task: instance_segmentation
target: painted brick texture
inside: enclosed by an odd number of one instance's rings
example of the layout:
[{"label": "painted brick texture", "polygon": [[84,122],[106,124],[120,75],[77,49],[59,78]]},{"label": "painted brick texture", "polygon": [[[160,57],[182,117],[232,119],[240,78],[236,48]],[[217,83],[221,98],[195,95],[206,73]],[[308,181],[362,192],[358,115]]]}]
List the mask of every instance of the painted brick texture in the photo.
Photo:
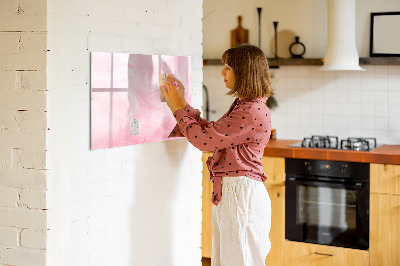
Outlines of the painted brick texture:
[{"label": "painted brick texture", "polygon": [[46,249],[46,235],[45,231],[33,230],[22,230],[21,233],[21,246],[24,247],[34,249],[42,249],[42,250]]},{"label": "painted brick texture", "polygon": [[91,152],[89,148],[90,99],[89,88],[89,52],[97,51],[182,55],[192,55],[192,105],[199,108],[202,104],[202,22],[202,0],[102,1],[48,1],[5,0],[0,3],[0,79],[0,188],[0,265],[148,265],[147,257],[152,257],[151,265],[201,265],[200,243],[201,201],[201,153],[182,140]]},{"label": "painted brick texture", "polygon": [[19,230],[15,228],[8,228],[0,227],[0,247],[12,247],[17,248],[19,243]]},{"label": "painted brick texture", "polygon": [[[202,0],[151,0],[147,1],[109,0],[96,1],[86,0],[48,1],[48,15],[47,72],[48,96],[47,100],[48,120],[46,166],[48,170],[47,192],[48,215],[47,265],[168,265],[201,265],[201,181],[202,173],[201,152],[195,149],[184,139],[94,151],[90,151],[90,74],[89,54],[96,51],[153,54],[160,54],[192,56],[192,104],[198,109],[202,104]],[[65,245],[58,245],[60,241]]]},{"label": "painted brick texture", "polygon": [[47,1],[3,0],[0,4],[0,81],[0,217],[0,265],[45,265],[45,244],[47,224],[46,201],[46,132],[47,128],[46,107],[46,48],[47,44],[46,21],[46,9]]}]

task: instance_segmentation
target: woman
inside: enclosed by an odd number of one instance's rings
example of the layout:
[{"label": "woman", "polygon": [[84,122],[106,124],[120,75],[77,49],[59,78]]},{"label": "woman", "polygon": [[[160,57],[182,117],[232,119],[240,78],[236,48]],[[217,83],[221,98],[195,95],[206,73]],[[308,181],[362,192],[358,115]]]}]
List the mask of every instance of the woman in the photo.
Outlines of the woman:
[{"label": "woman", "polygon": [[266,105],[267,97],[272,94],[268,64],[265,56],[259,48],[251,45],[244,45],[226,50],[222,56],[222,61],[225,65],[221,72],[225,85],[229,90],[228,95],[232,95],[237,97],[228,111],[217,122],[208,122],[200,117],[200,112],[187,104],[183,96],[184,88],[181,83],[172,77],[162,89],[167,103],[179,123],[170,136],[178,136],[183,134],[195,147],[203,151],[214,151],[214,155],[208,159],[207,164],[213,184],[213,190],[212,201],[214,205],[212,217],[213,223],[213,240],[212,265],[234,266],[238,265],[265,265],[265,259],[270,249],[269,235],[271,219],[271,203],[266,189],[263,183],[266,179],[261,162],[264,149],[268,142],[270,136],[271,124],[270,111]]}]

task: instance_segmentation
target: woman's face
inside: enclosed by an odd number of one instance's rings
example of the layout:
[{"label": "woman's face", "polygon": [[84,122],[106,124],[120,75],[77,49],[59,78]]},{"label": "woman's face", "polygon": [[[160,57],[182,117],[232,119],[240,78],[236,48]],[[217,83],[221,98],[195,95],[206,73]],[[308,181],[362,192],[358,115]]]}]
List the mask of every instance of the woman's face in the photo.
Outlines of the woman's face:
[{"label": "woman's face", "polygon": [[221,75],[223,76],[225,85],[227,88],[232,89],[234,88],[235,81],[235,77],[233,69],[228,65],[226,63],[223,69],[222,68]]}]

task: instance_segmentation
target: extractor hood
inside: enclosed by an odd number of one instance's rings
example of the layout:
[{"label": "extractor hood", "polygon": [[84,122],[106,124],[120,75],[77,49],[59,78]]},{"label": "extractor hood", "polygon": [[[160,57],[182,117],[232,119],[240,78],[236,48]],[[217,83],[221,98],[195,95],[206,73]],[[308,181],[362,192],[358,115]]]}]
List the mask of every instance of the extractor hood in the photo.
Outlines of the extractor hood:
[{"label": "extractor hood", "polygon": [[356,5],[354,0],[328,0],[328,40],[327,47],[325,52],[323,65],[320,70],[327,71],[353,70],[362,71],[366,71],[359,66],[359,57],[356,46],[356,22],[355,18],[356,14],[355,9]]}]

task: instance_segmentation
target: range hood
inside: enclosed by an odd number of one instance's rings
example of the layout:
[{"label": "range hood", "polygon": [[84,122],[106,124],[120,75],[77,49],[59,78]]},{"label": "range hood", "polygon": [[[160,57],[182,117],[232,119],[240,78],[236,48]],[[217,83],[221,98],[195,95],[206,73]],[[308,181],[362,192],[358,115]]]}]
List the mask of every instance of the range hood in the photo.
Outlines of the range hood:
[{"label": "range hood", "polygon": [[328,0],[328,40],[327,47],[325,52],[323,65],[319,70],[326,71],[334,71],[347,70],[366,71],[359,66],[359,57],[356,46],[356,24],[355,17],[356,13],[355,6],[356,8],[355,0]]}]

